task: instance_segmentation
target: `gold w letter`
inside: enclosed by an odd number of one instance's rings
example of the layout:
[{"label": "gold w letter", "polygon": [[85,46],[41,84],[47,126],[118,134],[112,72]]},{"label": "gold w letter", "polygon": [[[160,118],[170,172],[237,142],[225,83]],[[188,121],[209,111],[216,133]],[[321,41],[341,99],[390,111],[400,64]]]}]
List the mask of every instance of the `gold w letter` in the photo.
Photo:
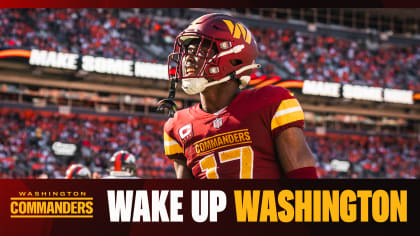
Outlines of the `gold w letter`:
[{"label": "gold w letter", "polygon": [[244,39],[249,45],[251,41],[251,32],[247,29],[241,24],[239,23],[233,24],[232,21],[228,20],[223,20],[226,25],[227,25],[229,29],[231,34],[233,34],[233,37],[238,39],[242,36],[243,40]]}]

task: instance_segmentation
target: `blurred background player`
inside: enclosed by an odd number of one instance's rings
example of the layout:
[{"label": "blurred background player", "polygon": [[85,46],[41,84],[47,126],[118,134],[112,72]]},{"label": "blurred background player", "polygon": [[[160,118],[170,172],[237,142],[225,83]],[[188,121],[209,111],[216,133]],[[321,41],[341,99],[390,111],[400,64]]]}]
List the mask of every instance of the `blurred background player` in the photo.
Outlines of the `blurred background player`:
[{"label": "blurred background player", "polygon": [[73,164],[69,166],[66,171],[66,179],[91,179],[92,177],[90,170],[88,168],[81,164]]},{"label": "blurred background player", "polygon": [[164,131],[165,151],[167,156],[173,160],[177,178],[220,179],[218,178],[241,179],[273,179],[285,177],[292,178],[317,178],[314,158],[305,140],[303,132],[304,115],[300,104],[292,93],[281,87],[269,86],[241,91],[249,82],[251,73],[261,65],[255,64],[257,53],[257,44],[250,31],[241,22],[230,16],[216,13],[202,16],[192,22],[176,39],[173,53],[169,57],[169,66],[175,65],[176,73],[171,78],[171,82],[181,80],[183,89],[188,95],[200,94],[201,103],[177,112],[174,117],[169,119],[165,125]]},{"label": "blurred background player", "polygon": [[109,175],[103,178],[137,178],[136,173],[136,160],[134,156],[130,153],[124,150],[121,150],[115,153],[114,153],[109,162],[110,166],[109,170],[108,168]]}]

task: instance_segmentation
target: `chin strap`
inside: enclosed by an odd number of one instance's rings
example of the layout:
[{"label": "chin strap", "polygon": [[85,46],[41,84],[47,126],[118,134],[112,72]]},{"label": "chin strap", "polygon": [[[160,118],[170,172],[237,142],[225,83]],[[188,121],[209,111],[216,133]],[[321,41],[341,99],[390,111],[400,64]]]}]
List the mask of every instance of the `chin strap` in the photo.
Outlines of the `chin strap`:
[{"label": "chin strap", "polygon": [[[205,88],[222,83],[227,81],[233,78],[235,78],[235,76],[244,72],[248,70],[253,69],[259,68],[262,66],[259,64],[249,64],[251,65],[244,66],[225,77],[219,80],[210,82],[206,84],[204,88]],[[249,78],[245,78],[248,80],[249,82]],[[245,77],[247,76],[243,76],[241,77]],[[240,77],[239,79],[241,79]],[[242,87],[244,87],[243,85]]]},{"label": "chin strap", "polygon": [[164,111],[166,108],[168,111],[168,117],[173,117],[177,109],[174,99],[175,97],[177,81],[176,79],[171,79],[170,81],[170,85],[169,94],[167,99],[160,100],[158,103],[158,107],[157,110],[160,111]]}]

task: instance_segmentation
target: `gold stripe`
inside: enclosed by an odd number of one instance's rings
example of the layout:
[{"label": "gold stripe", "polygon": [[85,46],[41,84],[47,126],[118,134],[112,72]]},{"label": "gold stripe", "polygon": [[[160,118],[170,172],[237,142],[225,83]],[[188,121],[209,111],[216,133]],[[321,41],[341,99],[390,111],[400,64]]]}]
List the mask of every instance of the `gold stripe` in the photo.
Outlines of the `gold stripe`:
[{"label": "gold stripe", "polygon": [[283,81],[285,82],[281,82],[275,85],[276,86],[287,88],[303,88],[303,81]]},{"label": "gold stripe", "polygon": [[264,78],[257,78],[259,79],[254,79],[250,80],[248,84],[250,85],[254,85],[259,83],[265,80]]},{"label": "gold stripe", "polygon": [[210,139],[214,139],[213,138],[225,135],[232,133],[246,131],[248,131],[248,129],[240,129],[242,130],[237,130],[224,133],[220,134],[207,138],[200,140],[192,144],[194,145],[198,143],[203,142]]},{"label": "gold stripe", "polygon": [[175,140],[171,137],[165,132],[164,133],[164,141],[172,141]]},{"label": "gold stripe", "polygon": [[248,144],[253,142],[251,141],[245,141],[247,142],[235,143],[226,145],[211,149],[207,151],[202,153],[198,153],[198,156],[202,156],[201,155],[210,153],[218,149],[227,147],[237,145],[244,144]]},{"label": "gold stripe", "polygon": [[295,112],[290,113],[280,116],[279,116],[273,119],[271,123],[271,130],[273,130],[278,127],[283,126],[290,123],[300,120],[304,120],[304,113],[301,111],[297,111]]},{"label": "gold stripe", "polygon": [[0,57],[10,57],[14,56],[19,57],[25,57],[29,58],[31,54],[31,51],[27,50],[13,49],[7,49],[9,50],[4,50],[0,51]]},{"label": "gold stripe", "polygon": [[233,37],[239,39],[241,36],[241,32],[239,28],[239,24],[237,24],[239,23],[235,24],[235,28],[234,32]]},{"label": "gold stripe", "polygon": [[243,24],[238,24],[240,23],[236,24],[239,25],[239,28],[241,32],[241,34],[244,40],[246,38],[246,34],[247,32],[246,31],[242,25]]},{"label": "gold stripe", "polygon": [[183,150],[181,146],[176,140],[171,137],[165,132],[164,133],[164,142],[171,142],[175,141],[177,143],[170,145],[164,145],[165,153],[165,155],[172,155],[180,153],[183,153]]},{"label": "gold stripe", "polygon": [[223,20],[228,27],[230,31],[231,35],[233,32],[233,27],[234,29],[233,23],[229,20]]},{"label": "gold stripe", "polygon": [[10,200],[93,200],[93,197],[11,197]]},{"label": "gold stripe", "polygon": [[276,112],[282,110],[283,110],[294,107],[300,106],[299,102],[294,98],[290,98],[292,99],[283,100],[279,106]]},{"label": "gold stripe", "polygon": [[178,144],[174,144],[172,145],[165,145],[164,147],[166,156],[167,155],[172,155],[180,153],[183,153],[183,151],[182,147]]},{"label": "gold stripe", "polygon": [[9,217],[14,218],[93,218],[93,215],[12,215]]},{"label": "gold stripe", "polygon": [[246,40],[245,40],[249,45],[251,42],[251,33],[247,28]]}]

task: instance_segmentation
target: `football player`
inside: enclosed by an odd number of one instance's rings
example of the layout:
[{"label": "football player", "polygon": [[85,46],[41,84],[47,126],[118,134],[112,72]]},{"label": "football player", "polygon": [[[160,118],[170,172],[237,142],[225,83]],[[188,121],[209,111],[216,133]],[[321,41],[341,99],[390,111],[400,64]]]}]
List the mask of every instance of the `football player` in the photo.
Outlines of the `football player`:
[{"label": "football player", "polygon": [[[304,115],[299,103],[291,92],[281,87],[271,86],[240,91],[249,83],[251,73],[261,66],[254,63],[257,55],[257,44],[249,29],[233,17],[222,14],[207,14],[193,21],[176,39],[173,53],[169,55],[168,64],[171,87],[169,97],[160,103],[160,109],[168,108],[170,117],[164,127],[164,140],[165,154],[173,160],[177,178],[218,179],[226,178],[233,179],[264,179],[293,178],[317,178],[314,158],[305,140],[303,133]],[[175,112],[174,99],[176,84],[179,80],[182,84],[182,89],[188,94],[200,94],[200,104]]]},{"label": "football player", "polygon": [[81,164],[73,164],[69,166],[66,171],[66,179],[91,179],[92,177],[90,170],[88,168]]},{"label": "football player", "polygon": [[130,153],[129,152],[124,150],[120,150],[120,151],[115,152],[111,158],[109,164],[110,164],[110,168],[108,169],[109,175],[109,176],[103,178],[137,178],[136,173],[136,160],[134,156]]}]

